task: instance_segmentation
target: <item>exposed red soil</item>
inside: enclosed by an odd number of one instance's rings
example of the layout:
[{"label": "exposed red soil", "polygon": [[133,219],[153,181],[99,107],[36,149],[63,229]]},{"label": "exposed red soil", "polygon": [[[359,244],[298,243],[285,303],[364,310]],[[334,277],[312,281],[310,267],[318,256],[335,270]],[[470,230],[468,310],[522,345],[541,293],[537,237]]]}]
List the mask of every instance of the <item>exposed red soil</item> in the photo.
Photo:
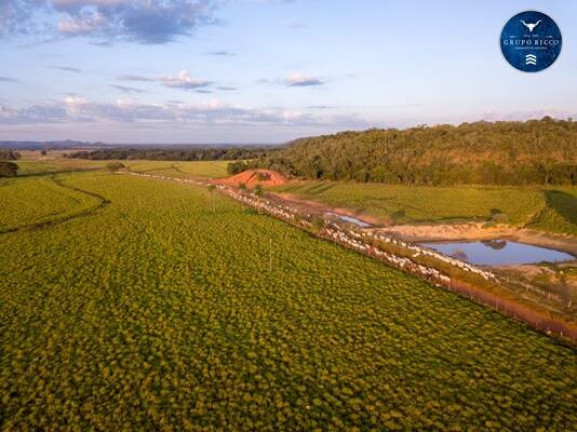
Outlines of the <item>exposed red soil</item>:
[{"label": "exposed red soil", "polygon": [[261,169],[256,170],[248,170],[228,178],[213,181],[218,184],[222,184],[233,187],[237,187],[243,183],[250,188],[260,184],[263,187],[270,187],[279,186],[284,184],[288,181],[283,175],[275,171]]}]

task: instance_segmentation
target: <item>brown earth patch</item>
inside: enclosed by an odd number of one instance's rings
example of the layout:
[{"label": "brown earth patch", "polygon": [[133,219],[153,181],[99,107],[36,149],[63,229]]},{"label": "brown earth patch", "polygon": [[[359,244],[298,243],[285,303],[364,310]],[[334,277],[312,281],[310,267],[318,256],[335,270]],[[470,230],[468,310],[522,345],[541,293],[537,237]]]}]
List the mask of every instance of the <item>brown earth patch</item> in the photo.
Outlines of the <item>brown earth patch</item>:
[{"label": "brown earth patch", "polygon": [[214,183],[221,184],[233,187],[237,187],[244,183],[249,188],[258,185],[264,187],[271,187],[280,186],[286,183],[287,179],[281,174],[275,171],[262,169],[256,170],[248,170],[233,176],[227,178],[213,181]]}]

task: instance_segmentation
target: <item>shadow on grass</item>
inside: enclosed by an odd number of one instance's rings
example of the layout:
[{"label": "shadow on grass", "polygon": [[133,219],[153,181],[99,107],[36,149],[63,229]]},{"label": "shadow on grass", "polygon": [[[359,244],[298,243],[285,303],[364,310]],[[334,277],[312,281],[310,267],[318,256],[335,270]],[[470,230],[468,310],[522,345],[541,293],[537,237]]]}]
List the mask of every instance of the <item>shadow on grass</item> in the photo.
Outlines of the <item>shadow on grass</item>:
[{"label": "shadow on grass", "polygon": [[98,171],[104,169],[99,167],[99,168],[74,169],[67,169],[51,171],[41,172],[22,173],[12,178],[42,177],[51,176],[61,174],[65,174],[80,173],[85,172]]},{"label": "shadow on grass", "polygon": [[577,198],[565,192],[556,190],[545,191],[546,204],[573,225],[577,225]]}]

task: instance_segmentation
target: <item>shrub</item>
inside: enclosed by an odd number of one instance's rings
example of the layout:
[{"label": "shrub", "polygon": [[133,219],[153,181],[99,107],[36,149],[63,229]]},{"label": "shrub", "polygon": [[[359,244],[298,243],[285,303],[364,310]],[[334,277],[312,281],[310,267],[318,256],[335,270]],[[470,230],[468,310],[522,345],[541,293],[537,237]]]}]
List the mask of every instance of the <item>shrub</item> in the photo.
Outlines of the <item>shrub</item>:
[{"label": "shrub", "polygon": [[111,162],[106,165],[106,169],[111,172],[116,172],[120,170],[125,168],[125,166],[123,163],[119,162]]},{"label": "shrub", "polygon": [[263,172],[258,172],[256,175],[257,179],[260,181],[266,181],[270,180],[271,177],[269,173]]},{"label": "shrub", "polygon": [[1,162],[0,160],[0,177],[13,177],[17,176],[18,170],[19,169],[18,165],[12,162]]}]

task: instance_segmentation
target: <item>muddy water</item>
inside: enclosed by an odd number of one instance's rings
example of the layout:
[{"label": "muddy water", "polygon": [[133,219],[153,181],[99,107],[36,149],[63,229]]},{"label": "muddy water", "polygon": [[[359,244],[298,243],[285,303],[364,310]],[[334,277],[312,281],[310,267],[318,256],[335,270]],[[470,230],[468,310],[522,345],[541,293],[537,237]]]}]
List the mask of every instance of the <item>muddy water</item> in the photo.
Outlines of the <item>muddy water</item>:
[{"label": "muddy water", "polygon": [[362,228],[367,228],[371,226],[370,224],[366,222],[351,216],[343,215],[338,214],[330,212],[326,212],[325,214],[329,216],[335,217],[345,222],[347,222],[355,225]]}]

